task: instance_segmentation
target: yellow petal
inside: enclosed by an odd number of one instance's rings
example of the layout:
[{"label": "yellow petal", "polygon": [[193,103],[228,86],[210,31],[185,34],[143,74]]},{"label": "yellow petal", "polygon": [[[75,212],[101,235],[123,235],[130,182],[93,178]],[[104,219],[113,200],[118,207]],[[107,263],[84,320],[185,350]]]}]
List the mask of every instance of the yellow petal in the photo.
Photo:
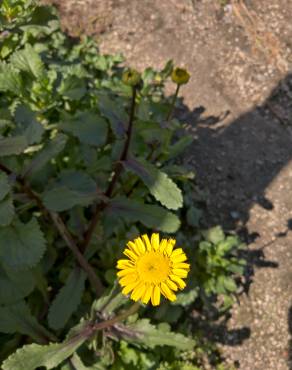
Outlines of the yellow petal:
[{"label": "yellow petal", "polygon": [[129,284],[124,287],[122,291],[122,294],[127,295],[139,284],[139,281],[135,281],[135,282]]},{"label": "yellow petal", "polygon": [[132,274],[136,272],[136,269],[132,268],[127,268],[122,270],[118,272],[117,271],[117,276],[120,277],[122,277],[128,274]]},{"label": "yellow petal", "polygon": [[120,259],[122,260],[118,260],[117,264],[117,268],[120,269],[129,268],[134,266],[132,261],[124,259]]},{"label": "yellow petal", "polygon": [[151,297],[151,301],[153,306],[158,306],[160,303],[160,288],[156,285],[155,284]]},{"label": "yellow petal", "polygon": [[129,285],[136,282],[137,280],[137,276],[138,278],[137,274],[129,274],[123,277],[119,280],[119,283],[122,287],[125,286]]},{"label": "yellow petal", "polygon": [[145,246],[141,238],[140,237],[135,239],[135,243],[138,248],[140,252],[140,254],[144,254],[146,250]]},{"label": "yellow petal", "polygon": [[174,257],[172,256],[170,257],[171,259],[174,263],[178,263],[186,261],[187,259],[186,255],[183,252],[182,254],[174,256]]},{"label": "yellow petal", "polygon": [[178,269],[174,268],[176,269],[172,269],[172,273],[177,276],[181,278],[186,278],[188,274],[188,271],[187,271],[183,269]]},{"label": "yellow petal", "polygon": [[186,283],[179,277],[175,275],[172,274],[168,277],[170,277],[170,279],[176,283],[180,289],[184,289],[186,285]]},{"label": "yellow petal", "polygon": [[146,290],[143,297],[142,298],[142,302],[145,304],[147,304],[149,301],[152,295],[153,291],[153,285],[147,285],[146,288]]},{"label": "yellow petal", "polygon": [[168,243],[167,239],[162,239],[162,240],[160,243],[159,250],[162,254],[166,248],[168,244]]},{"label": "yellow petal", "polygon": [[139,256],[141,253],[138,246],[136,245],[137,244],[131,241],[130,240],[127,244],[127,245],[131,251],[133,251],[135,254]]},{"label": "yellow petal", "polygon": [[172,251],[174,246],[176,242],[174,239],[169,239],[168,242],[168,244],[165,250],[165,252],[169,257],[172,253]]},{"label": "yellow petal", "polygon": [[166,298],[171,301],[175,301],[176,300],[176,296],[163,281],[161,284],[161,291],[162,293],[165,297]]},{"label": "yellow petal", "polygon": [[133,301],[137,301],[144,295],[146,288],[146,287],[145,283],[141,282],[133,291],[131,295],[131,299],[135,300]]},{"label": "yellow petal", "polygon": [[125,249],[123,253],[127,256],[133,261],[135,261],[139,258],[138,257],[133,251],[129,249]]},{"label": "yellow petal", "polygon": [[186,263],[174,263],[173,268],[178,269],[184,269],[188,271],[190,270],[190,264]]},{"label": "yellow petal", "polygon": [[142,234],[142,237],[146,246],[147,251],[151,251],[152,249],[152,248],[148,235],[144,234],[143,236]]},{"label": "yellow petal", "polygon": [[159,234],[157,233],[153,233],[151,237],[151,244],[153,249],[156,250],[159,248]]},{"label": "yellow petal", "polygon": [[182,248],[178,248],[174,250],[173,251],[170,257],[171,257],[171,258],[179,255],[183,253],[184,253]]},{"label": "yellow petal", "polygon": [[167,278],[166,283],[170,289],[174,290],[172,291],[177,291],[178,289],[178,287],[172,280],[168,279]]}]

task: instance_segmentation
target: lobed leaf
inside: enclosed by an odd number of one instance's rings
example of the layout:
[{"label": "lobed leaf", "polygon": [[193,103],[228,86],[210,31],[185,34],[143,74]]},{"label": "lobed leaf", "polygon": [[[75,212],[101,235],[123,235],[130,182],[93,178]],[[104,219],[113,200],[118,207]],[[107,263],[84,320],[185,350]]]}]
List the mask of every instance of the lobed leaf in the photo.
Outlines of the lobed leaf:
[{"label": "lobed leaf", "polygon": [[9,225],[12,221],[14,217],[15,212],[13,203],[12,198],[13,197],[9,196],[4,199],[5,200],[0,201],[0,227]]},{"label": "lobed leaf", "polygon": [[23,105],[19,105],[16,109],[15,114],[15,120],[17,123],[21,134],[25,136],[28,143],[30,145],[38,143],[41,141],[44,130],[43,126],[36,120],[35,113],[30,110],[27,106]]},{"label": "lobed leaf", "polygon": [[183,206],[183,199],[181,191],[175,183],[163,172],[157,168],[153,165],[143,160],[129,159],[127,161],[123,162],[124,166],[129,170],[137,175],[143,182],[148,188],[151,194],[163,205],[167,208],[175,210]]},{"label": "lobed leaf", "polygon": [[67,136],[63,134],[59,134],[54,138],[47,144],[44,147],[32,160],[23,171],[23,176],[29,176],[34,173],[38,171],[44,166],[52,159],[58,155],[64,148],[66,144],[67,140]]},{"label": "lobed leaf", "polygon": [[8,177],[4,172],[0,172],[0,200],[3,200],[6,196],[10,190],[10,185],[8,181]]},{"label": "lobed leaf", "polygon": [[195,347],[195,342],[192,338],[187,337],[180,333],[172,332],[169,330],[168,326],[165,325],[158,327],[153,326],[148,319],[141,319],[132,324],[126,326],[126,330],[122,331],[123,339],[127,340],[131,342],[137,342],[145,345],[148,347],[153,348],[156,346],[161,346],[166,345],[175,347],[181,350],[191,350]]},{"label": "lobed leaf", "polygon": [[5,138],[0,138],[0,157],[3,156],[7,156],[17,154],[21,154],[27,148],[28,144],[26,137],[23,135],[19,135],[21,136],[17,136]]},{"label": "lobed leaf", "polygon": [[23,86],[23,82],[19,72],[12,68],[11,65],[5,64],[7,63],[2,62],[1,64],[0,62],[0,91],[6,92],[7,91],[11,92],[15,94],[19,94],[22,90]]},{"label": "lobed leaf", "polygon": [[55,368],[74,353],[77,348],[84,342],[86,338],[80,335],[77,335],[72,338],[66,340],[62,343],[54,343],[44,346],[36,344],[32,344],[26,345],[19,349],[5,360],[2,365],[2,370],[33,370],[40,367],[44,367],[47,369],[53,369]]},{"label": "lobed leaf", "polygon": [[45,71],[43,62],[38,54],[33,48],[30,44],[26,44],[25,48],[21,50],[14,52],[10,59],[11,62],[14,67],[22,71],[28,72],[36,78],[40,79],[39,78],[43,77]]},{"label": "lobed leaf", "polygon": [[106,95],[100,95],[98,102],[99,109],[102,115],[109,120],[111,128],[114,134],[118,138],[123,138],[125,134],[128,121],[129,120],[128,115],[122,106],[108,96]]},{"label": "lobed leaf", "polygon": [[61,129],[62,129],[66,132],[70,133],[74,136],[78,138],[82,143],[98,147],[104,145],[106,141],[107,137],[107,123],[102,117],[95,113],[89,112],[77,112],[74,116],[66,118],[60,125]]},{"label": "lobed leaf", "polygon": [[68,170],[61,173],[59,181],[50,189],[45,191],[43,195],[43,200],[46,207],[47,208],[53,211],[59,212],[70,209],[77,205],[81,205],[86,206],[95,200],[100,195],[97,191],[96,185],[93,179],[85,173],[80,171],[72,171]]},{"label": "lobed leaf", "polygon": [[29,271],[18,271],[5,268],[0,265],[0,304],[8,304],[13,303],[25,297],[31,293],[34,288],[35,284],[33,274]]},{"label": "lobed leaf", "polygon": [[36,219],[32,218],[30,222],[25,224],[20,221],[16,221],[8,227],[0,228],[0,245],[1,243],[0,256],[1,262],[5,264],[6,267],[17,269],[26,269],[35,265],[39,262],[45,251],[46,247],[46,242]]}]

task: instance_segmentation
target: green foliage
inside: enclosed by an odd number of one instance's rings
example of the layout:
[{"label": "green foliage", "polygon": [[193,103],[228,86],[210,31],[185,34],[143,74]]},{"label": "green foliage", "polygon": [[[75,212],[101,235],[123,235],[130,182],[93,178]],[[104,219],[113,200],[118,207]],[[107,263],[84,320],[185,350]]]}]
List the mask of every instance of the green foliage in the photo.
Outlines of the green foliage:
[{"label": "green foliage", "polygon": [[56,297],[52,302],[49,313],[48,317],[48,321],[49,325],[52,329],[59,329],[64,327],[72,314],[76,309],[80,303],[82,295],[84,290],[85,280],[85,273],[79,268],[75,268],[71,273],[66,281],[65,285],[60,291]]},{"label": "green foliage", "polygon": [[168,324],[161,324],[157,327],[150,324],[149,320],[145,319],[142,319],[134,323],[126,326],[126,332],[124,338],[132,343],[138,342],[143,344],[151,348],[164,345],[173,346],[179,349],[184,350],[189,350],[193,349],[195,345],[195,341],[190,338],[188,338],[179,333],[170,332]]},{"label": "green foliage", "polygon": [[[193,332],[189,314],[193,307],[207,307],[214,301],[217,309],[226,310],[232,303],[237,290],[237,280],[243,273],[244,261],[239,258],[240,242],[236,236],[226,236],[220,226],[201,232],[203,211],[198,206],[204,200],[194,181],[195,174],[184,164],[183,154],[194,139],[185,133],[183,122],[167,118],[172,101],[164,96],[164,86],[174,67],[170,60],[160,72],[148,67],[142,74],[142,80],[135,89],[135,112],[131,103],[133,89],[122,81],[122,56],[100,55],[94,40],[84,37],[80,41],[72,40],[61,31],[55,9],[27,0],[3,0],[0,5],[0,281],[0,359],[3,370],[32,370],[40,367],[63,369],[176,369],[193,370],[202,368],[201,353],[207,351],[200,340],[199,334]],[[115,283],[116,263],[128,239],[153,230],[173,234],[185,249],[191,264],[191,274],[188,286],[173,303],[163,303],[156,310],[141,306],[145,319],[133,314],[126,321],[99,331],[92,329],[101,322],[111,319],[128,309],[129,302]],[[106,290],[103,296],[98,297],[92,282],[96,278]],[[93,276],[85,272],[84,263],[93,269]],[[130,116],[134,127],[130,131]]]}]

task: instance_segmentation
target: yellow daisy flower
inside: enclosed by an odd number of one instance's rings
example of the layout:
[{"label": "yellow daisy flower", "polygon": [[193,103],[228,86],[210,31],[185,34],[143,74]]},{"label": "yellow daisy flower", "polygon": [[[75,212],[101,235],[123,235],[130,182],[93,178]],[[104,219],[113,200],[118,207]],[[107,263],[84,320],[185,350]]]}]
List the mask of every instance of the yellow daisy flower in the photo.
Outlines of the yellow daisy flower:
[{"label": "yellow daisy flower", "polygon": [[119,283],[123,287],[122,292],[125,296],[131,293],[131,299],[135,301],[141,300],[146,305],[150,300],[153,306],[159,305],[161,294],[166,298],[172,301],[176,300],[176,292],[180,289],[184,289],[186,285],[183,279],[187,277],[190,267],[187,262],[187,257],[181,248],[174,249],[176,241],[173,239],[164,239],[160,240],[159,234],[153,233],[150,240],[147,234],[137,238],[133,241],[129,241],[126,248],[123,252],[129,259],[120,259],[117,263]]},{"label": "yellow daisy flower", "polygon": [[181,68],[177,67],[172,71],[171,78],[173,82],[179,85],[185,84],[188,83],[189,79],[190,79],[190,75],[186,69]]}]

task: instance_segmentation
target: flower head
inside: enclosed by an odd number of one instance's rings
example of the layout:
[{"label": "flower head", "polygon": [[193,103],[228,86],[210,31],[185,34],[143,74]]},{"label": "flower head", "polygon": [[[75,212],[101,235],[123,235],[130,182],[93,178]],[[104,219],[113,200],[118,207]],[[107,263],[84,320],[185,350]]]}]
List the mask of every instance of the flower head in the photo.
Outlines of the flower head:
[{"label": "flower head", "polygon": [[190,75],[186,69],[176,67],[172,72],[171,77],[173,82],[179,85],[185,84],[189,81],[190,77]]},{"label": "flower head", "polygon": [[153,233],[150,240],[147,234],[137,238],[133,241],[129,241],[126,248],[123,252],[129,259],[120,259],[117,263],[119,282],[123,288],[122,293],[126,295],[131,293],[131,298],[135,301],[141,300],[146,305],[150,300],[153,306],[159,305],[161,293],[166,298],[172,301],[176,300],[176,296],[175,292],[185,288],[186,284],[183,279],[187,277],[190,267],[189,263],[186,263],[187,257],[181,248],[174,249],[175,243],[175,239],[159,239],[159,234]]},{"label": "flower head", "polygon": [[122,75],[122,80],[126,85],[133,86],[133,87],[138,85],[141,81],[141,74],[137,71],[134,69],[129,69],[125,71],[124,71]]}]

